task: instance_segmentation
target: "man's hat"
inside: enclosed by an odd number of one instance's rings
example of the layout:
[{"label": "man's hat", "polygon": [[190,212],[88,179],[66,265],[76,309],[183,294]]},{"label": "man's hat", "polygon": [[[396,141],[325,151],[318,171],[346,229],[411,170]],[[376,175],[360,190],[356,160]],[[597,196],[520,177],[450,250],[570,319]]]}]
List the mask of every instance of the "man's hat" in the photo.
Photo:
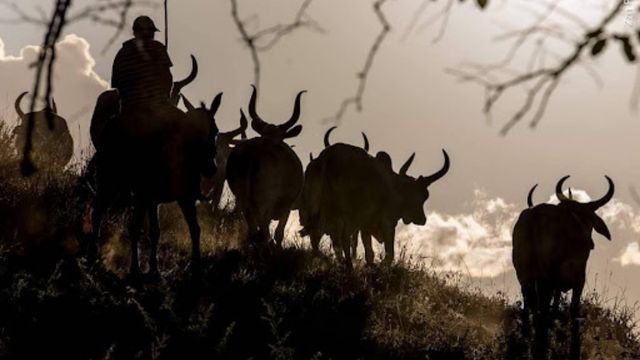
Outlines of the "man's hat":
[{"label": "man's hat", "polygon": [[134,32],[144,30],[152,30],[156,32],[160,31],[155,25],[153,21],[150,17],[146,16],[138,16],[134,21],[133,26],[133,30]]}]

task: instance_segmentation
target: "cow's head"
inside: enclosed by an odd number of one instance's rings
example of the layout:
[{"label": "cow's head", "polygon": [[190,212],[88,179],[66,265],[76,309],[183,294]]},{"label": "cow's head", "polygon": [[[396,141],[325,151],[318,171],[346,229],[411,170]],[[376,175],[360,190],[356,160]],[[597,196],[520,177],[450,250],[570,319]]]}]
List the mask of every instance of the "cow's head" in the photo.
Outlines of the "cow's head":
[{"label": "cow's head", "polygon": [[[73,140],[69,131],[66,120],[57,114],[57,107],[54,99],[48,99],[46,106],[42,110],[26,113],[21,109],[21,102],[28,92],[23,92],[15,101],[15,109],[19,117],[18,125],[13,129],[14,140],[14,144],[20,156],[24,156],[23,151],[29,139],[31,142],[31,158],[35,163],[37,167],[43,167],[58,170],[66,165],[70,161],[73,154]],[[33,126],[31,134],[28,134],[29,123]]]},{"label": "cow's head", "polygon": [[20,125],[26,123],[31,116],[35,121],[48,121],[48,122],[52,128],[55,123],[55,119],[59,118],[57,111],[57,106],[53,98],[49,99],[44,109],[37,111],[29,113],[25,113],[21,108],[21,104],[22,100],[29,92],[24,92],[18,96],[14,104],[15,110],[19,117]]},{"label": "cow's head", "polygon": [[[424,210],[424,204],[429,197],[428,187],[433,183],[441,178],[448,172],[450,165],[450,161],[447,152],[443,149],[444,163],[441,169],[432,175],[415,178],[406,174],[415,157],[415,153],[411,155],[401,168],[398,174],[394,174],[395,184],[396,189],[400,195],[402,204],[399,215],[405,224],[411,224],[422,225],[426,224],[426,216]],[[375,159],[392,171],[391,157],[385,152],[378,152]]]},{"label": "cow's head", "polygon": [[596,210],[603,206],[612,199],[615,189],[613,181],[607,176],[606,177],[609,187],[607,193],[600,199],[586,203],[580,203],[576,201],[571,197],[565,196],[562,191],[562,186],[569,176],[565,176],[556,184],[556,195],[560,202],[558,206],[569,212],[569,215],[579,227],[577,234],[579,238],[588,239],[591,247],[594,246],[590,237],[593,229],[611,241],[611,235],[604,221],[596,214]]},{"label": "cow's head", "polygon": [[230,150],[232,145],[238,145],[242,140],[234,138],[240,135],[242,139],[246,139],[246,130],[248,126],[248,122],[244,112],[240,109],[240,126],[233,130],[226,132],[219,132],[216,141],[218,154],[224,153],[228,154]]},{"label": "cow's head", "polygon": [[300,91],[297,95],[295,101],[293,112],[289,120],[282,124],[278,125],[274,125],[265,121],[258,115],[256,110],[257,92],[256,88],[252,85],[253,90],[249,105],[249,113],[252,119],[251,125],[254,130],[263,137],[279,141],[299,135],[302,129],[302,125],[296,125],[300,116],[300,103],[302,94],[307,91]]},{"label": "cow's head", "polygon": [[203,102],[199,108],[195,108],[187,99],[183,94],[182,98],[187,110],[187,116],[190,120],[192,124],[195,124],[204,136],[204,151],[203,155],[204,166],[202,170],[203,175],[209,177],[214,175],[216,170],[215,161],[214,161],[216,154],[216,137],[218,134],[218,129],[216,124],[215,115],[220,106],[223,93],[219,93],[213,100],[209,108],[208,109]]}]

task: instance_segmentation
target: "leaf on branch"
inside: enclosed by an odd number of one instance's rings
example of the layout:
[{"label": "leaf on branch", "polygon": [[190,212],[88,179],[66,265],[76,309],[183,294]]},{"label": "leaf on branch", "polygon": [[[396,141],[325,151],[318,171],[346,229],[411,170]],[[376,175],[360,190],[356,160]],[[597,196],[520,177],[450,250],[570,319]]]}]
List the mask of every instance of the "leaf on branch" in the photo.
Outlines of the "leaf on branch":
[{"label": "leaf on branch", "polygon": [[477,4],[481,9],[485,9],[488,4],[489,0],[476,0]]},{"label": "leaf on branch", "polygon": [[607,44],[607,38],[601,38],[596,41],[591,50],[591,55],[595,57],[602,53],[602,52],[605,48]]}]

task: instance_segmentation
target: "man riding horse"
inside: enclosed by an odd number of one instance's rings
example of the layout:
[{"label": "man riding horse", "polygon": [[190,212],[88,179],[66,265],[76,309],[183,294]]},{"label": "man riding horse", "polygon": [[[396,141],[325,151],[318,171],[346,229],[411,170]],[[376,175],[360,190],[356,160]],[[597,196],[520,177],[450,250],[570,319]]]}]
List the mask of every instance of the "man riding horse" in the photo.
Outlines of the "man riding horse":
[{"label": "man riding horse", "polygon": [[[181,88],[194,80],[197,72],[197,64],[192,56],[193,72],[184,80],[174,83],[170,69],[172,64],[165,46],[154,40],[154,35],[158,30],[148,16],[140,16],[133,23],[134,38],[125,42],[117,54],[113,65],[112,86],[115,90],[107,90],[98,97],[91,124],[91,137],[97,152],[92,162],[95,167],[96,197],[93,201],[93,216],[85,217],[85,223],[91,218],[93,235],[99,239],[101,218],[116,199],[124,197],[125,203],[133,205],[134,215],[144,210],[157,216],[157,204],[167,202],[178,201],[183,208],[193,234],[194,244],[198,243],[194,225],[195,201],[202,196],[199,191],[199,176],[212,176],[215,172],[215,137],[218,131],[213,117],[220,103],[221,95],[212,103],[211,109],[203,108],[185,113],[176,107]],[[89,256],[96,255],[96,242],[89,243]],[[199,249],[194,249],[195,258],[199,253]]]}]

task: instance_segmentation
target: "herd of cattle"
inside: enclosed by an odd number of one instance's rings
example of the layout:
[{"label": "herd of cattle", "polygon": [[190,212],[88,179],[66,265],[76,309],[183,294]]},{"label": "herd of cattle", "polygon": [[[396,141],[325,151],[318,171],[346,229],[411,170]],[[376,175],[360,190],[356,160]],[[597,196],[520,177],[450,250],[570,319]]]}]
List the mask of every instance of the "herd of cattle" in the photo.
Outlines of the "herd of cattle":
[{"label": "herd of cattle", "polygon": [[[256,109],[257,91],[254,86],[248,107],[251,127],[259,135],[247,140],[246,133],[249,122],[241,109],[239,128],[225,133],[218,133],[215,116],[223,96],[219,93],[210,105],[196,108],[182,95],[187,112],[178,111],[184,121],[145,140],[128,138],[123,132],[110,129],[109,124],[119,122],[117,91],[106,91],[98,99],[91,125],[91,137],[97,150],[94,160],[97,171],[97,191],[93,206],[93,229],[95,237],[99,236],[102,216],[115,196],[125,188],[132,194],[133,214],[131,238],[132,272],[139,273],[137,239],[145,215],[149,217],[151,246],[150,267],[152,272],[157,272],[156,250],[159,238],[158,204],[178,201],[188,224],[193,245],[193,261],[200,258],[200,229],[195,209],[195,202],[207,199],[217,208],[224,182],[228,183],[248,227],[248,237],[254,243],[270,242],[269,224],[275,219],[279,222],[273,238],[278,246],[283,242],[285,224],[292,210],[298,210],[302,227],[301,234],[309,237],[314,251],[318,251],[320,238],[327,234],[331,239],[337,257],[350,269],[358,237],[363,241],[366,263],[373,263],[372,236],[385,245],[385,263],[393,262],[395,227],[400,219],[406,224],[424,225],[426,221],[424,205],[429,196],[429,186],[447,174],[451,165],[447,152],[443,150],[444,164],[432,175],[413,177],[407,174],[415,153],[395,172],[390,155],[382,150],[374,155],[368,154],[369,142],[364,134],[365,147],[330,142],[331,127],[324,136],[325,149],[316,157],[312,156],[306,168],[286,140],[301,134],[300,118],[303,90],[295,98],[291,118],[277,125],[264,120]],[[517,220],[513,233],[513,262],[522,291],[525,308],[545,312],[553,298],[557,302],[561,291],[573,290],[571,308],[576,317],[579,312],[579,300],[585,280],[586,261],[593,246],[592,229],[610,239],[609,232],[604,222],[595,212],[612,198],[615,184],[607,177],[610,188],[603,198],[587,203],[580,203],[563,195],[564,176],[555,189],[560,204],[533,204],[531,199],[534,187],[529,194],[528,205]],[[27,119],[33,119],[33,158],[38,167],[61,171],[70,160],[73,152],[73,143],[65,120],[59,116],[53,100],[41,111],[25,115],[20,105],[25,93],[16,98],[15,108],[22,120],[15,130],[17,149],[22,149],[26,138]],[[194,60],[194,69],[187,79],[175,83],[171,100],[176,109],[181,89],[195,78],[197,66]]]}]

